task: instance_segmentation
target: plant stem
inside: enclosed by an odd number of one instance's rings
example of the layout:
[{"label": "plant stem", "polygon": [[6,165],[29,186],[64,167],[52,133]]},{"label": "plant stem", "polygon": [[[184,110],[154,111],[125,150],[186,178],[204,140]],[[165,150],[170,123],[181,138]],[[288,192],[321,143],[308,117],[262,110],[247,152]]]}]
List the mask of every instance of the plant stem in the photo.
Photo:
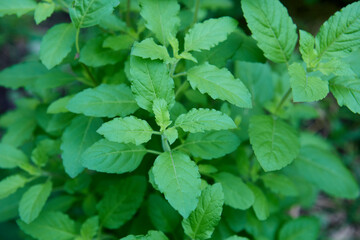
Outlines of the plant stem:
[{"label": "plant stem", "polygon": [[177,98],[182,91],[187,89],[189,87],[189,83],[186,79],[179,87],[176,92],[175,94],[175,98]]},{"label": "plant stem", "polygon": [[174,75],[176,68],[177,65],[180,60],[181,59],[177,59],[172,65],[170,71],[170,77],[174,78]]},{"label": "plant stem", "polygon": [[127,6],[126,19],[126,23],[128,27],[131,27],[131,20],[130,16],[131,8],[131,0],[127,0]]},{"label": "plant stem", "polygon": [[77,28],[76,35],[76,41],[75,41],[77,53],[80,54],[79,40],[80,28]]},{"label": "plant stem", "polygon": [[183,72],[173,75],[173,78],[180,77],[180,76],[184,76],[188,73],[186,72]]},{"label": "plant stem", "polygon": [[198,18],[198,13],[200,5],[200,0],[196,0],[195,7],[194,15],[192,24],[190,25],[192,26],[197,22]]},{"label": "plant stem", "polygon": [[90,78],[92,82],[94,85],[95,86],[99,85],[98,84],[96,80],[90,70],[85,64],[81,63],[80,63],[82,67],[83,67],[87,74]]},{"label": "plant stem", "polygon": [[162,152],[154,150],[148,149],[146,149],[147,152],[153,154],[158,155],[162,154]]},{"label": "plant stem", "polygon": [[287,99],[290,95],[292,90],[291,89],[290,87],[284,96],[283,96],[281,100],[277,106],[275,110],[275,114],[276,113],[281,109],[283,105],[286,101]]}]

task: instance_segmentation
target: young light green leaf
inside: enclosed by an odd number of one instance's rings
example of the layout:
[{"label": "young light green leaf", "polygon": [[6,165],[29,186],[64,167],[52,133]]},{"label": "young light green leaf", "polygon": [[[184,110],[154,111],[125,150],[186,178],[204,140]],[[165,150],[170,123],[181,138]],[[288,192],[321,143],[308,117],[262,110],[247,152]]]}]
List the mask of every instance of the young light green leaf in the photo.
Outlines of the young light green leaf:
[{"label": "young light green leaf", "polygon": [[318,220],[314,218],[306,217],[300,217],[300,218],[288,221],[283,226],[280,230],[279,235],[279,240],[314,240],[318,239],[318,237],[320,229],[320,225]]},{"label": "young light green leaf", "polygon": [[144,120],[139,119],[133,116],[123,118],[116,118],[110,121],[103,124],[97,131],[100,134],[110,141],[114,142],[123,143],[133,143],[137,145],[150,141],[153,131],[149,124]]},{"label": "young light green leaf", "polygon": [[89,218],[85,221],[81,227],[80,232],[81,235],[83,240],[91,240],[96,236],[99,226],[99,218],[98,216],[94,216],[94,217]]},{"label": "young light green leaf", "polygon": [[296,26],[288,14],[287,9],[283,6],[279,0],[269,0],[265,1],[261,0],[243,0],[241,3],[245,18],[252,33],[253,38],[257,40],[259,48],[263,51],[266,57],[272,61],[279,63],[288,62],[297,42]]},{"label": "young light green leaf", "polygon": [[164,131],[164,134],[171,145],[173,143],[178,139],[178,133],[177,129],[172,127],[173,128],[169,128]]},{"label": "young light green leaf", "polygon": [[175,127],[180,127],[185,131],[194,133],[207,131],[214,130],[220,130],[231,129],[236,128],[236,126],[232,119],[227,115],[213,109],[191,109],[188,113],[180,115],[175,122]]},{"label": "young light green leaf", "polygon": [[195,157],[201,157],[199,158],[210,160],[210,159],[222,157],[234,151],[240,145],[240,141],[238,137],[233,133],[229,131],[210,131],[212,132],[198,133],[191,133],[183,144],[182,148],[189,152],[189,153]]},{"label": "young light green leaf", "polygon": [[57,65],[61,63],[64,58],[69,54],[75,41],[76,30],[72,24],[63,23],[54,26],[50,29],[48,31],[43,38],[40,48],[40,59],[45,66],[50,69]]},{"label": "young light green leaf", "polygon": [[135,40],[132,36],[124,34],[120,34],[122,35],[114,36],[110,36],[105,39],[103,43],[102,47],[106,48],[110,48],[116,51],[122,50],[126,50],[130,49],[133,44]]},{"label": "young light green leaf", "polygon": [[0,74],[0,86],[13,89],[17,89],[21,87],[28,87],[33,85],[37,78],[38,78],[48,71],[40,62],[24,62],[12,66],[1,71]]},{"label": "young light green leaf", "polygon": [[302,56],[302,58],[308,67],[313,68],[317,65],[318,61],[316,58],[317,58],[317,54],[314,48],[315,48],[315,39],[313,35],[303,30],[299,30],[300,35],[300,39],[299,42],[300,46],[299,49]]},{"label": "young light green leaf", "polygon": [[166,129],[172,122],[171,120],[170,122],[170,115],[168,109],[167,102],[163,99],[155,99],[153,105],[153,111],[155,115],[155,119],[157,124],[161,127],[161,131]]},{"label": "young light green leaf", "polygon": [[89,118],[81,116],[74,118],[71,123],[65,130],[62,137],[62,142],[61,146],[63,163],[66,173],[73,178],[83,171],[84,168],[81,163],[82,159],[82,155],[85,150],[98,140],[100,139],[100,135],[95,132],[102,125],[102,120],[100,119]]},{"label": "young light green leaf", "polygon": [[15,192],[20,188],[21,188],[27,183],[28,179],[21,175],[17,174],[16,175],[12,175],[5,178],[0,181],[0,199],[6,198],[7,197]]},{"label": "young light green leaf", "polygon": [[295,130],[291,126],[279,119],[275,119],[271,116],[260,115],[250,118],[249,133],[250,141],[256,157],[264,171],[273,171],[281,169],[292,162],[298,155],[300,148],[299,138]]},{"label": "young light green leaf", "polygon": [[147,235],[136,235],[138,236],[130,235],[129,236],[119,239],[122,240],[169,240],[164,233],[163,233],[159,231],[154,231],[152,230],[148,232]]},{"label": "young light green leaf", "polygon": [[34,17],[36,24],[40,24],[41,22],[45,20],[52,15],[55,9],[55,3],[51,1],[47,1],[39,2],[36,7],[34,14]]},{"label": "young light green leaf", "polygon": [[69,112],[69,111],[66,107],[73,96],[69,95],[71,96],[66,96],[58,99],[51,103],[47,109],[47,113],[51,114],[64,113]]},{"label": "young light green leaf", "polygon": [[290,167],[295,168],[296,173],[300,176],[316,185],[319,188],[329,194],[334,196],[343,198],[354,199],[359,196],[359,187],[354,178],[350,172],[336,155],[326,150],[313,146],[305,146],[301,148],[299,156]]},{"label": "young light green leaf", "polygon": [[114,64],[120,61],[122,56],[117,52],[109,48],[104,48],[103,45],[103,38],[101,37],[90,39],[80,51],[80,61],[88,66],[94,67],[98,67],[110,64]]},{"label": "young light green leaf", "polygon": [[0,168],[8,169],[15,168],[24,163],[28,163],[28,158],[23,152],[12,146],[4,143],[0,143]]},{"label": "young light green leaf", "polygon": [[186,236],[187,235],[192,239],[209,239],[212,235],[215,228],[219,222],[221,217],[222,209],[224,202],[224,193],[223,195],[221,184],[216,183],[216,184],[206,187],[202,192],[196,209],[190,214],[188,218],[183,220],[182,223]]},{"label": "young light green leaf", "polygon": [[213,47],[217,45],[217,44],[226,40],[227,36],[235,30],[237,26],[237,22],[235,19],[228,17],[223,17],[216,19],[211,19],[207,20],[202,23],[198,23],[194,25],[194,27],[189,30],[185,37],[185,52],[191,51],[195,51],[208,50]]},{"label": "young light green leaf", "polygon": [[104,16],[109,15],[112,13],[114,7],[119,4],[119,0],[75,0],[72,5],[69,9],[69,13],[72,21],[76,28],[84,28],[93,26],[98,24]]},{"label": "young light green leaf", "polygon": [[317,101],[322,99],[326,97],[329,91],[328,82],[323,80],[319,77],[312,76],[308,76],[304,68],[298,63],[294,63],[289,66],[288,70],[290,77],[290,83],[293,93],[293,98],[295,102],[308,102]]},{"label": "young light green leaf", "polygon": [[97,206],[99,213],[101,225],[107,228],[112,229],[116,229],[132,218],[141,204],[146,190],[146,180],[144,177],[136,176],[132,176],[125,179],[121,180],[117,186],[112,186],[106,191],[104,196]]},{"label": "young light green leaf", "polygon": [[255,200],[254,195],[250,188],[243,182],[241,178],[229,173],[223,172],[213,175],[216,182],[221,183],[224,194],[225,204],[233,208],[243,210],[250,208],[253,204]]},{"label": "young light green leaf", "polygon": [[255,200],[253,206],[252,206],[254,211],[257,218],[262,221],[267,219],[269,216],[269,205],[267,199],[265,195],[260,188],[254,185],[249,185],[249,187],[252,191],[254,195]]},{"label": "young light green leaf", "polygon": [[132,55],[144,58],[149,58],[153,60],[157,59],[162,60],[168,63],[171,59],[167,50],[164,46],[159,46],[161,45],[156,44],[152,38],[146,38],[146,39],[140,42],[141,43],[135,42],[134,44],[131,53]]},{"label": "young light green leaf", "polygon": [[360,81],[358,78],[350,77],[337,77],[330,80],[330,90],[337,100],[338,104],[341,106],[346,105],[352,112],[356,113],[360,113]]},{"label": "young light green leaf", "polygon": [[352,71],[351,66],[347,63],[337,58],[335,58],[330,60],[326,62],[320,62],[316,68],[318,70],[324,74],[327,75],[333,74],[337,76],[356,76],[356,74]]},{"label": "young light green leaf", "polygon": [[102,84],[95,88],[90,88],[83,91],[75,95],[69,102],[67,106],[68,110],[75,113],[81,113],[87,116],[100,117],[105,117],[112,118],[116,116],[120,116],[123,117],[133,113],[138,109],[135,99],[129,87],[124,84],[116,85],[112,85]]},{"label": "young light green leaf", "polygon": [[144,109],[151,112],[152,110],[153,101],[156,99],[165,99],[169,107],[173,105],[175,100],[175,95],[173,90],[174,86],[173,79],[169,75],[168,69],[165,63],[158,61],[154,61],[137,57],[132,56],[130,59],[130,72],[131,76],[132,90],[135,95],[135,98],[139,106]]},{"label": "young light green leaf", "polygon": [[168,39],[171,37],[175,37],[180,23],[179,17],[177,16],[180,10],[180,7],[176,0],[159,0],[155,1],[151,0],[140,0],[141,9],[140,14],[145,19],[146,23],[146,27],[155,34],[156,38],[164,45],[168,45]]},{"label": "young light green leaf", "polygon": [[90,170],[94,170],[100,172],[113,173],[122,174],[120,173],[130,172],[136,169],[140,164],[143,158],[146,153],[146,149],[142,145],[137,146],[133,144],[128,144],[111,142],[104,139],[102,139],[87,149],[82,156],[82,165]]},{"label": "young light green leaf", "polygon": [[19,208],[19,213],[21,220],[28,224],[35,220],[39,215],[45,204],[47,200],[50,195],[52,189],[52,185],[51,181],[47,181],[46,183],[42,184],[38,184],[33,186],[26,191],[22,197],[20,201]]},{"label": "young light green leaf", "polygon": [[38,218],[31,223],[27,224],[20,220],[16,221],[22,231],[36,239],[41,240],[66,240],[75,239],[77,235],[77,228],[75,222],[71,219],[65,214],[60,212],[55,212],[49,211],[51,212],[45,212],[41,214]]},{"label": "young light green leaf", "polygon": [[186,154],[179,152],[165,152],[157,157],[154,163],[153,171],[155,182],[159,188],[165,195],[165,197],[173,208],[177,210],[186,219],[192,211],[196,208],[201,191],[200,187],[201,183],[200,176],[196,165]]},{"label": "young light green leaf", "polygon": [[180,215],[171,207],[167,201],[160,196],[156,194],[152,194],[149,196],[148,203],[148,211],[150,219],[152,223],[155,227],[163,232],[171,232],[175,230],[181,219]]},{"label": "young light green leaf", "polygon": [[315,39],[316,46],[316,50],[318,54],[318,59],[334,56],[338,56],[346,54],[351,49],[360,46],[360,2],[355,2],[348,5],[344,8],[337,12],[332,16],[321,26],[320,30]]},{"label": "young light green leaf", "polygon": [[19,17],[35,9],[37,5],[36,6],[36,1],[32,0],[13,0],[9,1],[3,0],[4,1],[0,1],[0,16],[16,14],[18,18]]},{"label": "young light green leaf", "polygon": [[225,100],[239,107],[252,108],[251,95],[248,90],[245,86],[239,79],[235,79],[233,75],[225,68],[220,69],[212,65],[205,63],[205,64],[191,68],[188,72],[187,78],[190,83],[193,89],[198,89],[202,93],[206,93],[210,95],[213,99],[218,99]]},{"label": "young light green leaf", "polygon": [[275,193],[287,196],[294,196],[298,195],[298,192],[296,187],[294,183],[291,179],[284,175],[272,173],[268,173],[260,177],[266,187]]}]

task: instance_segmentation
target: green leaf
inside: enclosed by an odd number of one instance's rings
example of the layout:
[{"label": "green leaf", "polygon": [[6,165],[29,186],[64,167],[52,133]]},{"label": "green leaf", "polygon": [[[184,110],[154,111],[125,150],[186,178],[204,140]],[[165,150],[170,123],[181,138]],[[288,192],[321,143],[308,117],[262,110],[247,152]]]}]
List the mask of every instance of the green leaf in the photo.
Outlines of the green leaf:
[{"label": "green leaf", "polygon": [[264,2],[263,0],[243,0],[241,3],[245,18],[252,33],[252,36],[258,43],[259,48],[264,52],[265,56],[272,61],[279,63],[288,62],[297,42],[296,26],[288,14],[287,9],[283,6],[279,0],[269,0]]},{"label": "green leaf", "polygon": [[38,184],[33,186],[26,191],[22,197],[20,201],[19,208],[19,213],[21,220],[28,224],[35,220],[39,215],[45,204],[47,200],[50,195],[52,189],[52,185],[51,181],[47,181],[46,183],[42,184]]},{"label": "green leaf", "polygon": [[265,64],[256,62],[235,61],[235,76],[239,78],[245,85],[250,92],[254,102],[259,104],[263,104],[272,99],[274,95],[274,88],[272,78],[272,72],[269,64]]},{"label": "green leaf", "polygon": [[173,209],[167,201],[160,196],[156,194],[152,194],[149,196],[148,203],[148,213],[151,221],[154,226],[158,229],[163,232],[171,232],[175,230],[175,229],[179,223],[181,218],[179,214]]},{"label": "green leaf", "polygon": [[[318,61],[316,58],[317,58],[317,54],[314,48],[315,46],[315,39],[313,35],[305,31],[301,30],[299,30],[300,35],[300,39],[299,42],[300,46],[299,49],[302,56],[302,58],[307,65],[307,66],[312,68],[316,65]],[[315,64],[314,62],[315,60]]]},{"label": "green leaf", "polygon": [[141,9],[140,13],[142,17],[146,22],[146,27],[155,34],[156,38],[164,45],[168,45],[168,39],[171,37],[175,37],[180,24],[180,20],[178,16],[179,11],[180,7],[176,0],[159,0],[155,1],[151,0],[140,0]]},{"label": "green leaf", "polygon": [[171,145],[173,143],[178,139],[178,132],[176,128],[168,128],[170,129],[166,129],[164,132],[164,134]]},{"label": "green leaf", "polygon": [[356,113],[360,113],[360,82],[358,78],[350,77],[337,77],[330,80],[330,89],[332,93],[335,97],[339,105],[342,106],[344,105],[348,107],[352,112]]},{"label": "green leaf", "polygon": [[47,109],[47,113],[51,114],[64,113],[69,112],[69,111],[66,107],[73,96],[69,95],[71,96],[66,96],[58,99],[53,102],[49,105]]},{"label": "green leaf", "polygon": [[65,57],[69,54],[72,49],[75,39],[76,30],[72,24],[62,23],[63,24],[58,24],[54,26],[50,29],[48,31],[43,38],[40,48],[40,59],[45,66],[49,69],[53,68],[55,66],[60,64]]},{"label": "green leaf", "polygon": [[237,22],[235,19],[228,17],[223,17],[216,19],[210,19],[203,22],[195,24],[188,32],[185,37],[185,52],[192,51],[196,51],[207,50],[226,40],[228,35],[234,31],[237,26]]},{"label": "green leaf", "polygon": [[219,111],[212,109],[191,109],[188,113],[180,115],[175,122],[175,127],[180,127],[185,131],[193,133],[214,130],[223,130],[236,128],[236,126],[232,119],[227,115]]},{"label": "green leaf", "polygon": [[270,213],[269,210],[269,205],[266,197],[262,190],[258,187],[254,185],[249,185],[249,187],[252,191],[254,195],[254,199],[255,199],[253,206],[252,206],[254,211],[257,218],[262,221],[267,219],[268,218]]},{"label": "green leaf", "polygon": [[229,131],[210,131],[212,132],[198,133],[191,133],[183,144],[182,148],[189,152],[192,156],[208,160],[215,158],[219,158],[224,156],[236,150],[240,144],[239,138],[233,133]]},{"label": "green leaf", "polygon": [[290,83],[293,93],[293,98],[295,102],[308,102],[317,101],[322,99],[326,97],[329,91],[328,82],[323,80],[319,77],[312,76],[308,76],[304,68],[298,63],[294,63],[288,67],[290,78]]},{"label": "green leaf", "polygon": [[105,39],[102,46],[105,48],[110,48],[116,51],[122,50],[126,50],[130,49],[133,44],[135,40],[132,36],[121,34],[122,35],[114,36],[110,36]]},{"label": "green leaf", "polygon": [[168,110],[167,102],[163,99],[155,99],[154,102],[153,107],[153,111],[155,115],[155,118],[157,125],[161,127],[161,131],[166,129],[172,122],[171,120],[170,122],[170,114]]},{"label": "green leaf", "polygon": [[22,231],[36,239],[41,240],[67,240],[74,239],[77,235],[77,231],[75,222],[69,218],[66,214],[59,212],[43,212],[37,219],[31,223],[27,224],[22,221],[18,220],[17,223]]},{"label": "green leaf", "polygon": [[96,131],[102,124],[102,119],[87,118],[82,116],[79,116],[73,119],[71,123],[65,130],[62,137],[62,142],[61,146],[63,163],[66,173],[73,178],[83,171],[83,167],[81,163],[82,159],[82,155],[85,150],[98,140],[100,139],[100,135],[97,134]]},{"label": "green leaf", "polygon": [[0,168],[8,169],[15,168],[24,163],[28,163],[28,158],[23,152],[12,146],[4,143],[0,143],[0,153],[1,151],[0,158]]},{"label": "green leaf", "polygon": [[164,46],[157,45],[152,38],[146,38],[146,39],[140,42],[140,43],[136,42],[133,46],[131,53],[132,55],[144,58],[149,58],[153,60],[157,59],[162,60],[168,63],[171,59],[167,50]]},{"label": "green leaf", "polygon": [[74,75],[70,74],[71,73],[64,72],[57,68],[53,68],[52,70],[48,71],[44,68],[42,64],[41,64],[44,69],[45,69],[46,73],[38,77],[35,82],[35,86],[38,86],[44,89],[51,89],[63,86],[73,82],[77,79]]},{"label": "green leaf", "polygon": [[314,240],[318,239],[320,229],[320,225],[318,220],[314,218],[306,217],[302,217],[286,222],[280,230],[279,235],[279,240]]},{"label": "green leaf", "polygon": [[252,107],[251,96],[248,90],[245,86],[239,79],[235,79],[233,75],[225,68],[220,69],[212,65],[205,63],[205,64],[191,68],[188,72],[187,78],[190,83],[193,89],[198,89],[202,93],[206,93],[210,95],[213,99],[218,99],[225,100],[239,107],[250,108]]},{"label": "green leaf", "polygon": [[100,117],[105,117],[112,118],[116,116],[120,116],[123,117],[133,113],[138,109],[136,102],[132,93],[129,87],[124,84],[116,85],[112,85],[102,84],[95,88],[90,88],[83,91],[75,95],[69,102],[67,106],[68,110],[75,113],[81,113],[87,116]]},{"label": "green leaf", "polygon": [[5,178],[0,181],[0,199],[1,199],[5,198],[14,193],[20,188],[22,188],[28,181],[29,180],[21,175],[17,174],[16,175],[12,175]]},{"label": "green leaf", "polygon": [[206,187],[202,192],[196,209],[190,214],[188,218],[183,220],[182,223],[186,236],[187,235],[192,239],[206,239],[210,238],[216,226],[219,222],[221,218],[222,209],[224,202],[224,196],[221,185],[217,183],[211,186]]},{"label": "green leaf", "polygon": [[146,189],[146,180],[144,177],[136,176],[132,176],[122,180],[115,186],[110,186],[109,190],[105,192],[104,196],[97,206],[99,213],[101,225],[107,228],[112,229],[117,229],[133,217],[137,210],[140,206],[143,200]]},{"label": "green leaf", "polygon": [[216,182],[221,183],[224,194],[225,204],[233,208],[243,210],[250,208],[254,203],[255,200],[254,195],[250,188],[243,182],[241,178],[229,173],[222,172],[213,175]]},{"label": "green leaf", "polygon": [[122,118],[116,118],[110,121],[103,124],[97,131],[100,134],[110,141],[114,142],[123,143],[133,143],[137,145],[148,142],[151,138],[153,131],[149,124],[144,120],[139,119],[133,116]]},{"label": "green leaf", "polygon": [[114,64],[120,61],[121,61],[121,54],[109,48],[104,48],[103,45],[103,39],[102,37],[98,37],[96,38],[90,39],[81,50],[80,53],[80,61],[88,66],[94,67],[98,67],[110,64]]},{"label": "green leaf", "polygon": [[157,157],[154,163],[153,172],[156,183],[162,193],[164,193],[165,197],[173,208],[177,210],[186,219],[192,211],[197,207],[198,199],[201,193],[200,187],[201,183],[200,176],[198,168],[194,162],[190,160],[189,156],[180,152],[165,152]]},{"label": "green leaf", "polygon": [[4,0],[0,1],[0,16],[16,14],[18,18],[19,17],[31,11],[35,10],[36,6],[37,6],[35,1],[33,0],[13,0],[9,1]]},{"label": "green leaf", "polygon": [[0,86],[7,87],[5,88],[17,89],[21,87],[27,87],[33,85],[36,79],[42,75],[47,72],[47,70],[41,63],[37,62],[24,62],[12,66],[1,71],[0,74]]},{"label": "green leaf", "polygon": [[45,20],[52,15],[55,9],[55,3],[51,1],[42,1],[44,2],[39,2],[36,7],[34,14],[34,17],[36,24],[40,24],[41,22]]},{"label": "green leaf", "polygon": [[359,187],[349,170],[346,168],[338,157],[330,151],[314,146],[305,146],[301,148],[300,154],[298,157],[290,167],[294,169],[296,173],[305,179],[314,184],[319,188],[327,193],[336,197],[354,199],[359,196]]},{"label": "green leaf", "polygon": [[318,59],[334,56],[340,56],[346,54],[351,49],[360,46],[360,2],[355,2],[348,5],[344,8],[337,12],[326,21],[321,27],[315,39],[316,46],[316,50],[318,54]]},{"label": "green leaf", "polygon": [[323,74],[328,75],[333,74],[337,76],[356,76],[356,75],[352,70],[350,65],[340,59],[335,58],[330,60],[326,62],[320,62],[317,67],[316,69],[323,73]]},{"label": "green leaf", "polygon": [[287,196],[294,196],[298,195],[298,192],[296,187],[294,183],[291,179],[284,175],[272,173],[268,173],[260,177],[266,187],[275,193]]},{"label": "green leaf", "polygon": [[166,235],[159,231],[154,231],[152,230],[148,232],[147,235],[136,235],[138,236],[130,235],[129,236],[119,239],[122,240],[168,240],[168,237],[167,239]]},{"label": "green leaf", "polygon": [[98,216],[94,216],[94,217],[89,218],[85,221],[81,227],[80,231],[81,237],[82,235],[83,240],[91,240],[96,236],[99,226],[99,218]]},{"label": "green leaf", "polygon": [[104,139],[102,139],[87,149],[82,156],[82,165],[90,170],[94,170],[100,172],[113,173],[122,174],[120,173],[130,172],[136,169],[140,164],[143,158],[146,153],[146,149],[140,145],[141,146],[137,146],[133,144],[127,144],[110,142]]},{"label": "green leaf", "polygon": [[26,115],[11,124],[2,138],[2,143],[11,145],[15,147],[19,147],[32,138],[34,130],[35,130],[36,126],[36,121],[34,118],[33,113],[28,114],[30,115]]},{"label": "green leaf", "polygon": [[264,171],[272,171],[281,169],[292,162],[298,155],[300,148],[299,138],[295,130],[291,126],[279,119],[275,119],[271,116],[260,115],[250,118],[249,133],[250,141],[256,157]]},{"label": "green leaf", "polygon": [[225,239],[227,240],[250,240],[248,238],[244,237],[242,237],[234,235],[235,236],[232,236]]},{"label": "green leaf", "polygon": [[76,28],[83,28],[90,27],[96,25],[100,22],[102,18],[112,13],[114,7],[119,4],[119,0],[74,0],[74,1],[69,9],[69,13],[72,21]]},{"label": "green leaf", "polygon": [[139,106],[144,109],[151,112],[152,110],[153,101],[156,99],[164,99],[168,103],[169,109],[174,103],[175,99],[175,95],[173,90],[174,86],[173,79],[169,75],[168,69],[166,64],[159,61],[153,61],[136,57],[130,57],[130,72],[131,76],[132,90],[135,95],[135,98]]}]

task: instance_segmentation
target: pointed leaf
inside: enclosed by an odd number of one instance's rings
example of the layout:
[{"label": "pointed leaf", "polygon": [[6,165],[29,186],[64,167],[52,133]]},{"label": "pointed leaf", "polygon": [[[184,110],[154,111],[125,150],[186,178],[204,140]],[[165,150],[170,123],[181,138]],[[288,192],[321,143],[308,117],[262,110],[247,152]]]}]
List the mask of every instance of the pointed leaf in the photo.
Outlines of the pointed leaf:
[{"label": "pointed leaf", "polygon": [[10,145],[4,143],[0,143],[0,168],[8,169],[15,168],[20,165],[28,162],[28,157],[21,151]]},{"label": "pointed leaf", "polygon": [[39,2],[36,7],[34,15],[34,17],[36,24],[39,24],[45,20],[52,15],[55,9],[55,3],[53,2],[43,1],[45,2]]},{"label": "pointed leaf", "polygon": [[0,16],[16,14],[18,18],[19,17],[35,9],[37,5],[36,6],[36,1],[32,0],[13,0],[9,1],[3,0],[1,1],[0,2]]},{"label": "pointed leaf", "polygon": [[21,175],[17,174],[16,175],[12,175],[5,178],[0,181],[0,199],[6,198],[7,197],[15,192],[20,188],[22,188],[27,182],[29,180]]},{"label": "pointed leaf", "polygon": [[358,78],[354,77],[337,77],[330,80],[330,89],[333,94],[337,100],[338,104],[341,106],[346,105],[352,112],[356,113],[360,113],[360,81]]},{"label": "pointed leaf", "polygon": [[133,46],[131,53],[132,55],[144,58],[149,58],[152,60],[158,59],[163,61],[168,62],[170,61],[170,57],[168,52],[166,48],[163,46],[157,45],[152,38],[148,38],[139,43],[137,41]]}]

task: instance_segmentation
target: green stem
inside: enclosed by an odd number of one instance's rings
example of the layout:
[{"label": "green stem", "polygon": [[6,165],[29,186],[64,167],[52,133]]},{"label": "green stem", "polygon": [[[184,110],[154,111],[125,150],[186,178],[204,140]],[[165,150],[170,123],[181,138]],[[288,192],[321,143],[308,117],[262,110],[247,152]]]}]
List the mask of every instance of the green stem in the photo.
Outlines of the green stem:
[{"label": "green stem", "polygon": [[174,78],[174,75],[176,68],[177,65],[180,60],[181,59],[177,59],[172,65],[170,71],[170,77]]},{"label": "green stem", "polygon": [[291,89],[290,87],[284,96],[283,96],[281,100],[277,106],[275,110],[275,114],[276,113],[281,109],[283,105],[286,101],[290,95],[292,90]]},{"label": "green stem", "polygon": [[131,8],[131,0],[127,0],[127,6],[126,19],[126,23],[128,27],[131,27],[131,20],[130,16]]},{"label": "green stem", "polygon": [[175,94],[175,98],[177,98],[180,94],[181,93],[189,87],[189,83],[186,79],[179,87],[176,92]]},{"label": "green stem", "polygon": [[81,65],[84,69],[91,80],[94,86],[97,86],[98,85],[96,80],[90,70],[85,64],[81,63],[80,63]]},{"label": "green stem", "polygon": [[173,75],[173,78],[182,77],[180,76],[184,76],[188,73],[186,72],[183,72]]},{"label": "green stem", "polygon": [[153,154],[158,155],[162,154],[162,152],[154,150],[148,149],[146,149],[147,152]]},{"label": "green stem", "polygon": [[80,54],[79,40],[80,28],[77,28],[76,35],[76,41],[75,41],[77,53]]},{"label": "green stem", "polygon": [[198,18],[198,14],[200,6],[200,0],[196,0],[195,7],[194,15],[192,24],[190,25],[192,26],[197,22]]}]

